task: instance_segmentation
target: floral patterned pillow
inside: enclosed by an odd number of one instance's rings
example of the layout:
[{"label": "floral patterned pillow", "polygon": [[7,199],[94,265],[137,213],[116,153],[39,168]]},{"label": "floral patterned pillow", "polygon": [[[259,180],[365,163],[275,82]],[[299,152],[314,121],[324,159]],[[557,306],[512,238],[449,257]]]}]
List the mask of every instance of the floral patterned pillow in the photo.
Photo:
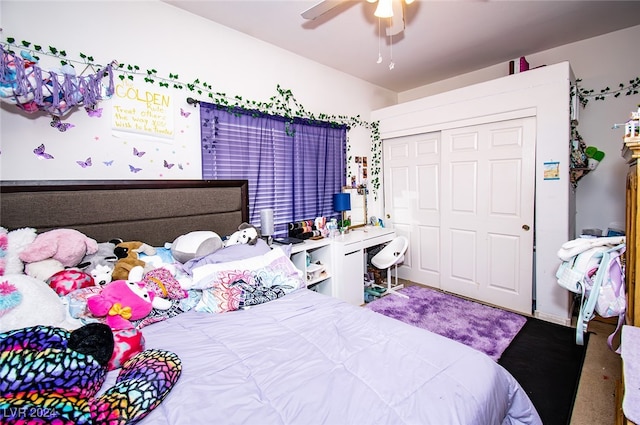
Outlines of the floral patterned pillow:
[{"label": "floral patterned pillow", "polygon": [[219,283],[232,283],[239,279],[244,279],[246,283],[254,284],[254,279],[259,278],[263,280],[288,278],[294,286],[300,285],[304,286],[304,282],[302,272],[296,268],[284,251],[281,248],[277,247],[262,255],[246,259],[224,263],[210,264],[194,269],[193,272],[192,286],[185,289],[204,289],[211,288]]},{"label": "floral patterned pillow", "polygon": [[282,250],[276,248],[259,258],[245,260],[241,262],[234,262],[217,265],[217,270],[210,269],[209,274],[199,280],[198,285],[202,290],[202,298],[195,308],[196,311],[215,313],[231,311],[270,301],[281,297],[306,285],[300,272]]},{"label": "floral patterned pillow", "polygon": [[238,310],[240,306],[242,291],[240,287],[227,283],[222,283],[215,285],[215,287],[202,290],[202,298],[195,308],[196,311],[210,313],[220,313]]}]

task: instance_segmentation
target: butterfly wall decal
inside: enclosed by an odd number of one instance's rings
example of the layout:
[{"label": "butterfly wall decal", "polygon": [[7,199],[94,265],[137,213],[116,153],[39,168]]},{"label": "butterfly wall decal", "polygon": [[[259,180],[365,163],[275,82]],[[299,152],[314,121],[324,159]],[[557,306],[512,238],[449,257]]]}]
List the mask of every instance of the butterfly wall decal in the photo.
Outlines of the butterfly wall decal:
[{"label": "butterfly wall decal", "polygon": [[168,169],[170,169],[176,164],[172,163],[168,163],[167,160],[164,160],[164,167]]},{"label": "butterfly wall decal", "polygon": [[109,166],[113,165],[114,160],[110,160],[108,161],[103,161],[103,163],[105,166]]},{"label": "butterfly wall decal", "polygon": [[52,120],[50,123],[51,127],[57,128],[60,132],[65,132],[67,129],[75,127],[75,125],[70,123],[62,123],[59,117],[53,115]]},{"label": "butterfly wall decal", "polygon": [[83,168],[87,168],[86,167],[92,166],[92,164],[91,157],[89,157],[84,161],[77,161],[75,162]]},{"label": "butterfly wall decal", "polygon": [[45,151],[45,146],[46,145],[42,144],[33,150],[34,154],[39,158],[37,159],[54,159],[54,157],[50,154],[46,152]]},{"label": "butterfly wall decal", "polygon": [[137,168],[132,165],[129,165],[129,168],[131,172],[136,173],[140,172],[143,169],[141,168]]},{"label": "butterfly wall decal", "polygon": [[186,111],[182,108],[180,108],[180,112],[182,117],[188,118],[190,116],[191,112],[188,112]]},{"label": "butterfly wall decal", "polygon": [[138,151],[138,149],[134,147],[133,150],[133,154],[138,157],[142,157],[147,152],[143,151]]},{"label": "butterfly wall decal", "polygon": [[85,107],[85,109],[89,117],[101,117],[102,115],[103,108],[97,108]]}]

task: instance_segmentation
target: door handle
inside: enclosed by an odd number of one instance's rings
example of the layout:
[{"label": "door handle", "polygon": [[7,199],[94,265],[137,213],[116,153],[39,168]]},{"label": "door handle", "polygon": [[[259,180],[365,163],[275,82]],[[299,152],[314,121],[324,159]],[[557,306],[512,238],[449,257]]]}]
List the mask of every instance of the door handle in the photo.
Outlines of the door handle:
[{"label": "door handle", "polygon": [[523,226],[522,224],[522,229],[526,231],[529,231],[530,230],[530,226],[526,224],[524,224]]}]

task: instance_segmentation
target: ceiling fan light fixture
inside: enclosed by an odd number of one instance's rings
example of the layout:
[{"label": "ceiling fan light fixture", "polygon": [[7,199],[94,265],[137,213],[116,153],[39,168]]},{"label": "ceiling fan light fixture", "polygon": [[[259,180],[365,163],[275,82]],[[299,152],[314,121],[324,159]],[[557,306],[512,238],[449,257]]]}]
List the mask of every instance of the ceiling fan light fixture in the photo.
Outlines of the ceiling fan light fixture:
[{"label": "ceiling fan light fixture", "polygon": [[378,17],[379,18],[388,18],[393,17],[393,12],[392,1],[394,0],[379,0],[378,5],[375,12],[374,11],[374,16]]},{"label": "ceiling fan light fixture", "polygon": [[415,1],[413,0],[405,0],[405,4],[409,5]]}]

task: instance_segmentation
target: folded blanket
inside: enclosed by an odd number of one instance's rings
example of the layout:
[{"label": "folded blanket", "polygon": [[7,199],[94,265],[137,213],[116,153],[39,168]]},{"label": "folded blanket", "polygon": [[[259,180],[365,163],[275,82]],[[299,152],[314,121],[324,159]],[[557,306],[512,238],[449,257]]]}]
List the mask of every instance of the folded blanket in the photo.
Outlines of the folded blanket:
[{"label": "folded blanket", "polygon": [[563,261],[568,261],[573,257],[589,249],[599,246],[605,246],[607,245],[614,246],[625,243],[626,239],[625,236],[616,236],[612,237],[590,238],[578,238],[564,243],[556,255]]}]

